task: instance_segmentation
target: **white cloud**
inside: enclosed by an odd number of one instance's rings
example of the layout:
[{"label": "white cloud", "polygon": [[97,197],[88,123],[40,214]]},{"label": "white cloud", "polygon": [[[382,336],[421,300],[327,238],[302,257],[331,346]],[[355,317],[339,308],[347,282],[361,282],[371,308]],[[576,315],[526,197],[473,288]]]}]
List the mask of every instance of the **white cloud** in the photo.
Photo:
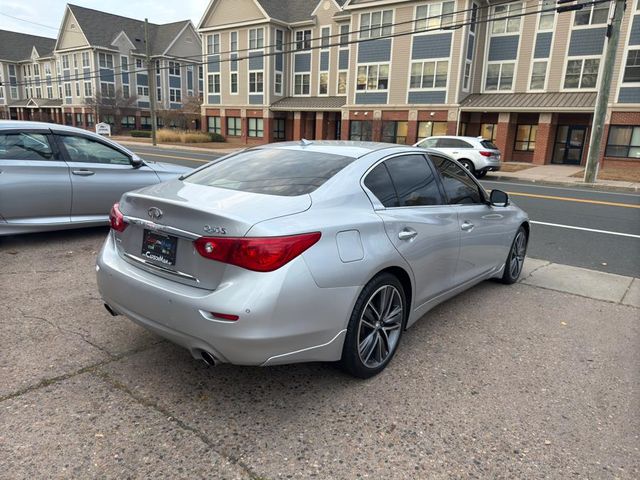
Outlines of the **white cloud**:
[{"label": "white cloud", "polygon": [[[112,0],[108,2],[101,0],[76,0],[71,3],[115,14],[142,20],[146,17],[153,23],[168,23],[187,19],[191,19],[196,26],[208,4],[208,0],[180,0],[178,5],[173,0]],[[54,38],[56,37],[65,10],[66,2],[58,0],[2,0],[2,13],[16,18],[0,15],[0,29],[13,31]]]}]

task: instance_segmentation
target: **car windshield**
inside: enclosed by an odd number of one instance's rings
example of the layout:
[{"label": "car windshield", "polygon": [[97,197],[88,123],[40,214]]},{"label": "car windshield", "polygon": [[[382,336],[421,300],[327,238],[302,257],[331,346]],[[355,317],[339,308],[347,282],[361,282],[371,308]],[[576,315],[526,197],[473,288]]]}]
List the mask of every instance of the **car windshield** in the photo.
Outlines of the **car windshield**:
[{"label": "car windshield", "polygon": [[354,161],[354,158],[331,154],[296,150],[278,149],[261,149],[244,152],[209,166],[188,176],[184,180],[191,183],[246,192],[283,196],[295,196],[311,193],[349,164]]},{"label": "car windshield", "polygon": [[490,141],[488,140],[482,140],[481,143],[482,146],[487,149],[491,149],[496,150],[498,149],[496,145]]}]

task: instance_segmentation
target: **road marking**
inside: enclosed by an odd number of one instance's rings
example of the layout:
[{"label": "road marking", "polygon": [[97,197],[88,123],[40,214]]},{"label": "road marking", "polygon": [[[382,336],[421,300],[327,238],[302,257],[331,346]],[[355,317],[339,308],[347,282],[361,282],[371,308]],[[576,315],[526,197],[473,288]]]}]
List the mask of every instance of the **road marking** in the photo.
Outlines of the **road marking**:
[{"label": "road marking", "polygon": [[574,202],[583,203],[602,205],[619,207],[640,209],[640,205],[629,204],[613,202],[602,201],[585,199],[581,199],[569,197],[552,196],[548,195],[513,192],[506,192],[510,195],[544,199],[553,200]]},{"label": "road marking", "polygon": [[171,158],[175,160],[182,160],[193,161],[203,163],[208,163],[214,160],[215,160],[215,158],[206,160],[193,158],[191,157],[184,157],[171,155],[167,155],[152,153],[139,153],[139,155],[144,156],[142,157],[147,156],[154,157],[152,156]]},{"label": "road marking", "polygon": [[613,191],[608,192],[585,187],[586,188],[577,188],[563,187],[548,185],[544,185],[532,183],[520,183],[496,181],[483,179],[480,183],[489,183],[499,185],[510,185],[528,188],[535,188],[552,189],[565,191],[569,191],[592,194],[604,195],[627,196],[638,198],[640,197],[638,194],[628,193]]},{"label": "road marking", "polygon": [[530,223],[535,224],[563,228],[590,232],[606,234],[627,237],[640,239],[640,235],[629,234],[627,233],[616,232],[594,229],[583,227],[572,226],[552,223],[536,221],[531,220]]}]

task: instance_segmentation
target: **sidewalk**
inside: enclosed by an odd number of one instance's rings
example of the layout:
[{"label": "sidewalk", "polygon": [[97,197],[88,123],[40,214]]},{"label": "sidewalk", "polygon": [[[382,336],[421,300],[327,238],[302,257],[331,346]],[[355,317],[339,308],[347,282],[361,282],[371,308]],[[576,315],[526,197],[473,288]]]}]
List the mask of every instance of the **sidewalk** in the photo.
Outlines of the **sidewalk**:
[{"label": "sidewalk", "polygon": [[[598,179],[595,184],[585,184],[581,176],[574,177],[574,175],[584,170],[584,166],[550,165],[543,165],[539,166],[535,166],[521,170],[512,172],[502,170],[498,172],[489,172],[485,178],[488,180],[506,180],[531,183],[536,183],[567,186],[575,186],[600,190],[612,190],[640,192],[640,183],[636,182],[628,181],[602,180]],[[507,168],[512,165],[531,165],[512,162],[502,164]]]}]

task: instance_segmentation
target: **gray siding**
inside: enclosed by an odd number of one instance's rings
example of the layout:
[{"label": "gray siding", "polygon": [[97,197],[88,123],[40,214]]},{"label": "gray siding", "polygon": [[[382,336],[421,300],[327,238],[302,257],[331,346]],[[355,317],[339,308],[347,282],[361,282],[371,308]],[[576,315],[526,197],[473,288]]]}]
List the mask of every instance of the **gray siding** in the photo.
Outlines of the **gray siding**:
[{"label": "gray siding", "polygon": [[239,54],[233,53],[230,56],[231,61],[230,62],[230,70],[233,71],[237,71],[238,69],[238,63],[237,59]]},{"label": "gray siding", "polygon": [[294,55],[294,72],[311,72],[311,53],[306,53],[304,54],[298,54]]},{"label": "gray siding", "polygon": [[549,58],[550,54],[551,44],[553,36],[553,32],[542,32],[537,34],[534,53],[534,58]]},{"label": "gray siding", "polygon": [[149,102],[143,101],[138,101],[138,107],[143,108],[149,108],[150,106]]},{"label": "gray siding", "polygon": [[574,30],[571,34],[568,56],[597,55],[601,54],[603,50],[605,37],[606,27],[601,28],[591,28],[578,30]]},{"label": "gray siding", "polygon": [[170,76],[169,77],[169,87],[172,88],[181,88],[181,81],[180,77]]},{"label": "gray siding", "polygon": [[349,50],[340,50],[339,53],[339,69],[342,70],[347,70],[349,67]]},{"label": "gray siding", "polygon": [[250,52],[248,61],[249,63],[249,70],[260,70],[264,69],[264,59],[262,51],[257,51],[255,52]]},{"label": "gray siding", "polygon": [[[629,41],[629,45],[640,45],[640,15],[634,15],[633,20]],[[626,7],[629,8],[629,6]]]},{"label": "gray siding", "polygon": [[514,60],[517,58],[519,41],[519,35],[512,35],[508,36],[503,36],[491,37],[490,42],[488,60],[493,61]]},{"label": "gray siding", "polygon": [[446,101],[446,91],[417,91],[415,92],[409,92],[408,99],[408,104],[444,104]]},{"label": "gray siding", "polygon": [[475,44],[475,36],[471,35],[468,35],[468,39],[467,52],[466,58],[472,61]]},{"label": "gray siding", "polygon": [[640,87],[624,87],[620,89],[619,97],[618,99],[618,103],[640,103]]},{"label": "gray siding", "polygon": [[356,99],[355,104],[387,104],[387,92],[366,92],[364,93],[356,93]]},{"label": "gray siding", "polygon": [[390,61],[391,55],[391,39],[379,39],[363,42],[358,45],[358,63],[379,62],[386,62]]},{"label": "gray siding", "polygon": [[139,86],[148,86],[148,75],[146,74],[137,74],[136,79],[136,84]]},{"label": "gray siding", "polygon": [[279,54],[275,55],[275,69],[278,71],[283,71],[284,65],[284,55],[282,54]]},{"label": "gray siding", "polygon": [[412,49],[412,59],[442,58],[450,56],[452,35],[451,33],[442,33],[444,34],[421,35],[413,38]]},{"label": "gray siding", "polygon": [[219,73],[220,71],[220,56],[218,55],[211,55],[209,56],[208,57],[208,73]]},{"label": "gray siding", "polygon": [[249,95],[249,104],[253,104],[251,105],[258,104],[263,104],[263,95],[259,94],[260,95],[254,95],[256,94],[252,95]]},{"label": "gray siding", "polygon": [[208,103],[211,104],[220,104],[220,95],[208,95]]},{"label": "gray siding", "polygon": [[328,71],[329,69],[329,53],[328,51],[324,51],[320,53],[320,71]]},{"label": "gray siding", "polygon": [[175,109],[175,110],[183,108],[181,103],[177,103],[171,102],[170,105],[170,109]]}]

